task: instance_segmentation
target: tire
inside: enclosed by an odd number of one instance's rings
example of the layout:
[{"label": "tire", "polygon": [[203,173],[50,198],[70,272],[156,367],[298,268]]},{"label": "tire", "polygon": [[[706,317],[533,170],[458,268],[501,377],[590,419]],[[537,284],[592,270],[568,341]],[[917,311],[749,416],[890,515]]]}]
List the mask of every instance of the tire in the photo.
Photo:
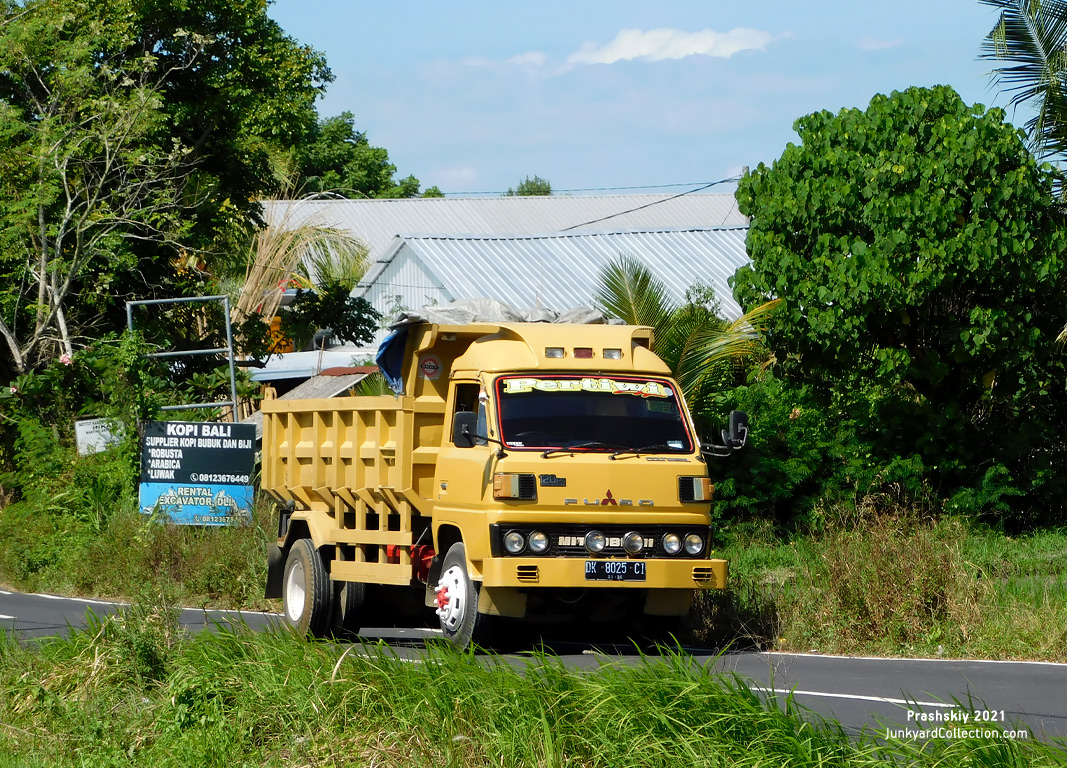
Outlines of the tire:
[{"label": "tire", "polygon": [[363,626],[366,613],[367,585],[362,582],[333,582],[332,632],[335,636],[347,638],[356,636]]},{"label": "tire", "polygon": [[325,637],[330,627],[332,587],[330,579],[322,559],[310,539],[302,538],[293,543],[286,561],[282,585],[283,611],[285,622],[300,634],[309,634],[315,637]]},{"label": "tire", "polygon": [[479,585],[471,580],[467,568],[464,543],[458,541],[448,549],[441,566],[441,575],[437,584],[437,614],[442,632],[446,640],[459,649],[466,649],[472,644],[486,644],[489,639],[489,631],[492,617],[478,613],[478,601]]}]

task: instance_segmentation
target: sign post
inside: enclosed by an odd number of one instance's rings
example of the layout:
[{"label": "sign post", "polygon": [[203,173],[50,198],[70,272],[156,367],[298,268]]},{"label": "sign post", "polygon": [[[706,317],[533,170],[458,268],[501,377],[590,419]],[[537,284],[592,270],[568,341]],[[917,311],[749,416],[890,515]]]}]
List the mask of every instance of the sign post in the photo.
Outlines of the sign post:
[{"label": "sign post", "polygon": [[251,521],[254,492],[252,482],[255,454],[255,425],[211,422],[146,422],[141,449],[141,472],[139,499],[142,515],[162,513],[174,524],[218,526]]}]

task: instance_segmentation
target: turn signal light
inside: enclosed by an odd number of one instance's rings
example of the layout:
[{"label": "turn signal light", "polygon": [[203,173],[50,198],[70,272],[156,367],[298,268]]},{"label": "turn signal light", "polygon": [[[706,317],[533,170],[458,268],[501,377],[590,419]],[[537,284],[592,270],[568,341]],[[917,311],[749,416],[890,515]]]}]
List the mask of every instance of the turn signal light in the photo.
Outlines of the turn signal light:
[{"label": "turn signal light", "polygon": [[516,499],[531,500],[536,498],[536,478],[533,474],[497,473],[493,479],[493,493],[494,499]]},{"label": "turn signal light", "polygon": [[683,502],[708,502],[712,500],[713,496],[714,488],[709,477],[684,477],[679,477],[679,499]]}]

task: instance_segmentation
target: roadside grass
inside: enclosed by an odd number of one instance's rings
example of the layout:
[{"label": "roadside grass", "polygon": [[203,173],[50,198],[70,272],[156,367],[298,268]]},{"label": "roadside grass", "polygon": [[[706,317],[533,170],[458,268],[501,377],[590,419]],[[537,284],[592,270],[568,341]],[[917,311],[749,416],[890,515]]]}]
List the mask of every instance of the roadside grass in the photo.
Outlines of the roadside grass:
[{"label": "roadside grass", "polygon": [[732,604],[727,624],[714,630],[714,637],[760,647],[842,654],[912,655],[1067,661],[1067,531],[1045,530],[1014,537],[952,517],[939,520],[884,515],[790,539],[777,538],[764,526],[741,525],[729,531],[727,546],[720,552],[730,563],[730,588],[725,596],[706,598],[703,610],[716,601]]},{"label": "roadside grass", "polygon": [[1064,764],[1062,750],[1030,740],[993,739],[928,742],[883,741],[874,733],[854,735],[803,710],[792,699],[769,704],[733,676],[713,674],[681,653],[665,653],[628,666],[604,656],[593,670],[567,669],[557,657],[531,654],[513,665],[498,657],[432,647],[413,662],[400,659],[388,647],[305,641],[286,631],[259,633],[228,629],[189,637],[178,634],[170,608],[139,602],[124,615],[105,619],[67,638],[29,647],[0,636],[0,767],[135,766],[439,766],[866,766],[931,765],[1042,766]]},{"label": "roadside grass", "polygon": [[91,530],[62,514],[39,509],[28,515],[17,504],[0,511],[0,581],[21,590],[106,598],[131,599],[150,587],[164,589],[183,605],[219,608],[266,608],[277,604],[263,600],[267,546],[276,536],[276,518],[271,505],[264,496],[257,499],[251,524],[214,528],[162,524],[141,515],[133,498],[126,495],[110,510],[100,531]]}]

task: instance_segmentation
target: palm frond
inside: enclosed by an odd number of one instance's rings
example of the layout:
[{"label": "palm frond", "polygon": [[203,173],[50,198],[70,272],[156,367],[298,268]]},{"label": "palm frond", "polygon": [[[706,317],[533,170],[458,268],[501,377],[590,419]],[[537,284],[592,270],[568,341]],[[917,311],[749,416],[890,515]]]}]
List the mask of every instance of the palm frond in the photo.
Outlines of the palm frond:
[{"label": "palm frond", "polygon": [[317,285],[339,284],[351,291],[358,283],[366,271],[368,263],[368,250],[364,244],[346,232],[338,230],[324,230],[321,237],[308,244],[307,252],[297,265],[297,272],[311,283]]},{"label": "palm frond", "polygon": [[763,333],[770,315],[780,306],[781,299],[775,299],[754,308],[723,328],[700,331],[692,335],[679,360],[677,375],[679,383],[687,397],[697,392],[705,379],[724,363],[733,363],[740,360],[767,358],[769,354],[762,342]]},{"label": "palm frond", "polygon": [[314,224],[294,224],[287,213],[283,213],[277,221],[257,232],[250,249],[244,282],[232,313],[235,323],[257,314],[267,322],[277,313],[285,290],[294,281],[304,288],[312,288],[314,283],[300,267],[302,260],[307,259],[314,265],[321,263],[323,270],[334,269],[335,265],[342,265],[335,271],[343,276],[346,268],[349,276],[358,272],[353,287],[366,267],[367,247],[348,232]]},{"label": "palm frond", "polygon": [[979,0],[984,4],[1000,10],[998,22],[983,41],[980,58],[1015,63],[998,67],[991,73],[992,82],[1011,96],[1009,104],[1014,107],[1029,102],[1036,114],[1024,125],[1036,154],[1046,155],[1067,150],[1067,2],[1063,0]]},{"label": "palm frond", "polygon": [[665,285],[634,255],[621,255],[600,271],[599,286],[594,296],[594,304],[609,316],[617,318],[628,324],[650,326],[660,332],[676,308]]}]

